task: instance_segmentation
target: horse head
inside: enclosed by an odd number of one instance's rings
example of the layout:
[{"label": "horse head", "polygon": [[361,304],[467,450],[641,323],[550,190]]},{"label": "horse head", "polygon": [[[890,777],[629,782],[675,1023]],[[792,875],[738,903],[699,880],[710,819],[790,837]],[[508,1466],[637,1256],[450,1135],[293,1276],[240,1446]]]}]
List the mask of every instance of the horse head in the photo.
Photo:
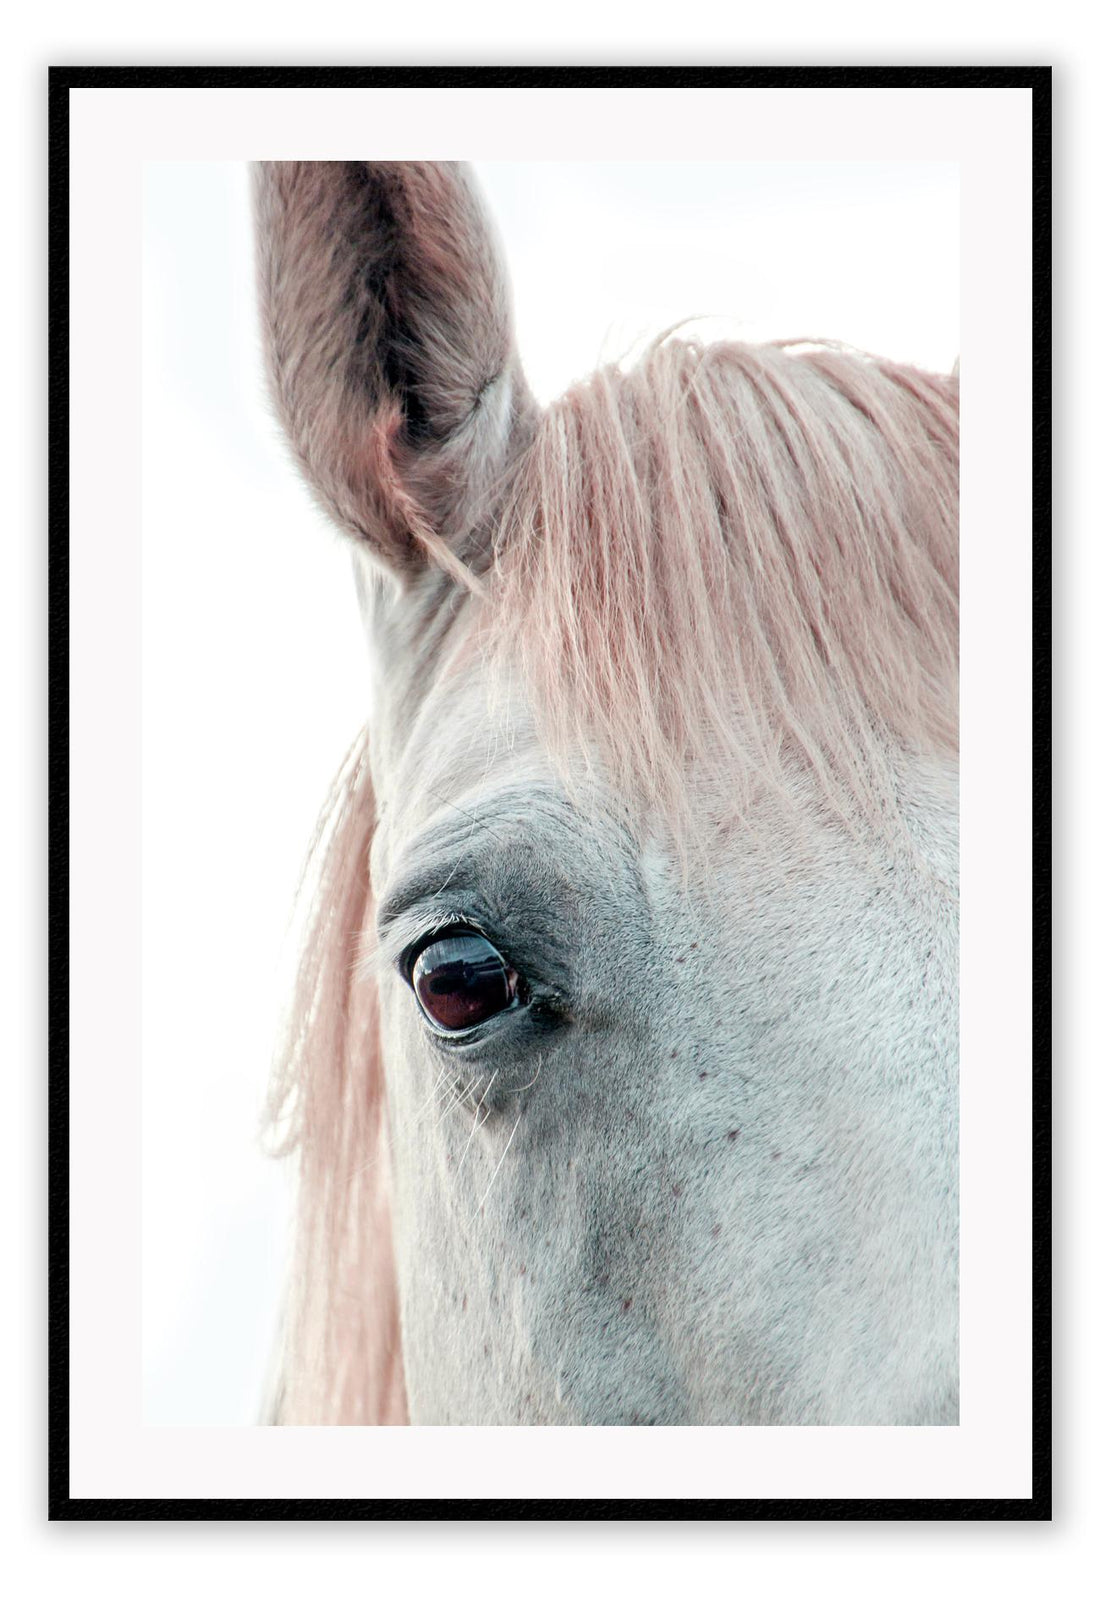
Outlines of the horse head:
[{"label": "horse head", "polygon": [[957,856],[957,382],[825,345],[656,342],[631,366],[607,366],[544,409],[522,376],[500,249],[469,173],[452,164],[272,163],[257,170],[256,198],[262,318],[272,397],[305,477],[349,541],[377,687],[369,735],[348,760],[320,828],[313,922],[276,1093],[301,1154],[300,1237],[277,1417],[285,1421],[476,1423],[937,1423],[957,1420],[956,1177]]}]

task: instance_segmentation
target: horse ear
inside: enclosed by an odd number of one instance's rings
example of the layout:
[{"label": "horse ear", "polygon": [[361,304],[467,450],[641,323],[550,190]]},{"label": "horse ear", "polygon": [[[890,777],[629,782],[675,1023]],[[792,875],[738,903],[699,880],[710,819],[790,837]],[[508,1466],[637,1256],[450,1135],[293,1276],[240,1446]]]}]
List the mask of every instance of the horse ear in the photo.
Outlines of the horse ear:
[{"label": "horse ear", "polygon": [[469,171],[459,164],[302,162],[256,164],[255,191],[261,318],[270,385],[277,412],[304,472],[327,511],[393,572],[408,579],[433,561],[469,582],[473,540],[483,528],[536,412],[515,354],[508,284],[488,217]]}]

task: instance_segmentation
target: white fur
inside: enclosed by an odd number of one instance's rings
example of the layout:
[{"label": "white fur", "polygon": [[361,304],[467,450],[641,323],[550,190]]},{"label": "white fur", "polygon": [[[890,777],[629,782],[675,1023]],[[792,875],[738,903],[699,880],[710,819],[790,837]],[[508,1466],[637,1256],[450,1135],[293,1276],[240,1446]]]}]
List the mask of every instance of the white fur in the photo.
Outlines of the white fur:
[{"label": "white fur", "polygon": [[474,875],[500,933],[527,933],[532,898],[551,954],[568,959],[572,1022],[534,1049],[499,1037],[461,1058],[434,1038],[405,983],[392,973],[382,979],[383,1045],[394,1161],[396,1249],[410,1419],[421,1422],[945,1423],[957,1420],[955,1035],[957,970],[954,770],[911,762],[898,768],[914,844],[877,864],[843,832],[817,821],[808,784],[801,830],[766,820],[716,841],[694,891],[656,841],[639,847],[588,803],[582,816],[557,786],[517,708],[502,725],[473,671],[428,685],[410,730],[392,730],[385,699],[376,744],[379,814],[371,873],[380,904],[420,870],[438,877],[436,903],[449,911]]}]

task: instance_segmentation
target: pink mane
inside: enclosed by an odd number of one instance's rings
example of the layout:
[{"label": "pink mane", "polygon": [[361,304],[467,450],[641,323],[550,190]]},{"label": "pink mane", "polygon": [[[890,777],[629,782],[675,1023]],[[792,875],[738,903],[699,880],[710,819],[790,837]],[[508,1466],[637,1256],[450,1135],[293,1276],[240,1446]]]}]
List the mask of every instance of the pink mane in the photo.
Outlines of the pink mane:
[{"label": "pink mane", "polygon": [[315,874],[308,932],[290,1018],[270,1097],[270,1118],[282,1133],[284,1150],[299,1150],[297,1240],[271,1421],[286,1424],[394,1424],[407,1422],[392,1244],[377,987],[358,967],[363,938],[372,932],[374,907],[369,875],[369,857],[375,817],[366,740],[362,736],[351,751],[332,790],[312,848],[309,872]]},{"label": "pink mane", "polygon": [[762,787],[784,798],[794,772],[810,769],[845,822],[887,830],[893,804],[888,744],[932,754],[957,753],[958,381],[833,348],[673,342],[652,345],[637,368],[605,367],[546,410],[503,512],[486,610],[489,657],[515,678],[517,647],[550,751],[563,763],[596,756],[624,803],[646,802],[685,815],[703,792],[719,818],[742,818]]}]

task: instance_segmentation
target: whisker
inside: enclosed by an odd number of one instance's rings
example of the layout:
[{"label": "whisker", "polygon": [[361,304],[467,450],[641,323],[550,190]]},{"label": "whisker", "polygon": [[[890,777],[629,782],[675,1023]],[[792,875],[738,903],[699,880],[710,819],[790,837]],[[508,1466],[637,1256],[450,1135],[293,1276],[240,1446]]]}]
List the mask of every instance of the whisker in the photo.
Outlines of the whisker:
[{"label": "whisker", "polygon": [[514,1138],[522,1116],[522,1111],[517,1117],[514,1125],[482,1198],[476,1208],[468,1224],[470,1228],[483,1207],[496,1180],[508,1151]]},{"label": "whisker", "polygon": [[[502,843],[502,837],[494,831],[488,828],[483,821],[478,819],[467,809],[460,806],[438,791],[428,789],[426,793],[433,797],[468,819],[473,824],[475,828]],[[488,776],[490,763],[487,763],[486,769],[483,774],[482,783]]]},{"label": "whisker", "polygon": [[519,1088],[513,1089],[513,1095],[518,1095],[531,1089],[537,1082],[541,1074],[542,1068],[542,1057],[540,1054],[537,1063],[535,1075],[531,1082]]},{"label": "whisker", "polygon": [[454,1084],[454,1094],[450,1101],[440,1114],[440,1121],[446,1118],[469,1094],[469,1089],[463,1086],[456,1078]]},{"label": "whisker", "polygon": [[448,1079],[449,1073],[445,1068],[439,1074],[433,1082],[426,1098],[423,1103],[415,1112],[413,1116],[413,1123],[419,1125],[426,1116],[437,1095]]},{"label": "whisker", "polygon": [[487,1107],[483,1116],[481,1112],[482,1106],[486,1101],[499,1071],[494,1071],[485,1089],[479,1098],[475,1109],[474,1122],[468,1141],[455,1167],[455,1175],[459,1173],[471,1146],[474,1138],[478,1132],[487,1122],[490,1112]]}]

